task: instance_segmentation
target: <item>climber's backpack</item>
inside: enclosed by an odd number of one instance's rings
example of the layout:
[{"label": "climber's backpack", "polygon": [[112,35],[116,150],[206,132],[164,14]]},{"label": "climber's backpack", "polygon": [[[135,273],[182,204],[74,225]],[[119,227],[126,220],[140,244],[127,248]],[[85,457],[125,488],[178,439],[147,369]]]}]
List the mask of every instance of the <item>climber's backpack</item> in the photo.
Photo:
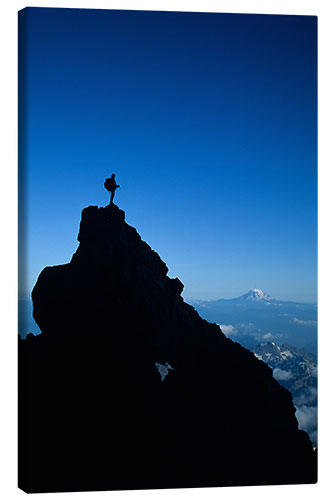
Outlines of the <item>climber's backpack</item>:
[{"label": "climber's backpack", "polygon": [[111,178],[107,178],[104,183],[104,187],[109,191],[113,190],[112,189],[112,185]]}]

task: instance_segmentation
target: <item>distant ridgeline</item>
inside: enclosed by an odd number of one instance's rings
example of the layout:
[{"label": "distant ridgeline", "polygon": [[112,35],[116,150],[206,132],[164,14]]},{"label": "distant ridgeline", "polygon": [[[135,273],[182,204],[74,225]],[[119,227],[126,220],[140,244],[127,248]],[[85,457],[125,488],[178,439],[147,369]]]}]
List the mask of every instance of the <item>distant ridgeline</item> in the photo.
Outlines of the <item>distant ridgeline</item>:
[{"label": "distant ridgeline", "polygon": [[299,430],[290,393],[273,378],[271,369],[252,353],[226,337],[217,325],[202,319],[192,306],[185,304],[181,296],[183,286],[179,280],[167,277],[168,269],[159,257],[124,220],[124,212],[113,205],[103,208],[91,206],[83,210],[78,239],[80,243],[70,263],[46,268],[41,272],[32,294],[34,317],[42,332],[39,336],[29,335],[19,342],[19,485],[24,491],[31,492],[166,488],[301,483],[316,483],[316,455],[307,434]]}]

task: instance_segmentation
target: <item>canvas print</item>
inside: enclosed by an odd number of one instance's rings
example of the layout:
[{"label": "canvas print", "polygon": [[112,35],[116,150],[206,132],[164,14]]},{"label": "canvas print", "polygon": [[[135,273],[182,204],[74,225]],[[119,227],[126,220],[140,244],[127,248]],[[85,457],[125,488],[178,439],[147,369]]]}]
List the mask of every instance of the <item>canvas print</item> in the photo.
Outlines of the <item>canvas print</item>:
[{"label": "canvas print", "polygon": [[309,484],[317,482],[317,21],[315,16],[132,11],[81,9],[25,8],[19,12],[19,405],[19,487],[27,493],[295,484]]}]

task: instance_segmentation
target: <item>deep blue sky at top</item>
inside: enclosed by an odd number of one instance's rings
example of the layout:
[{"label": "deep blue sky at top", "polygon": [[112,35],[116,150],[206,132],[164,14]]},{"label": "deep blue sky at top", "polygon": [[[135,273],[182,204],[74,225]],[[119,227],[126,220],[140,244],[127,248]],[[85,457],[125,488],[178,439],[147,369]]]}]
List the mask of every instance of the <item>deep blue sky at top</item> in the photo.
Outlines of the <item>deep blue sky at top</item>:
[{"label": "deep blue sky at top", "polygon": [[29,8],[20,15],[26,24],[19,67],[26,96],[21,102],[26,118],[21,124],[20,157],[26,176],[20,176],[26,188],[26,279],[21,282],[21,290],[29,292],[43,267],[68,262],[77,246],[76,237],[82,208],[89,205],[107,205],[109,197],[103,186],[104,179],[114,172],[120,185],[115,201],[126,213],[126,219],[167,263],[170,276],[178,276],[185,285],[184,298],[227,298],[245,293],[249,288],[258,287],[281,299],[316,301],[317,229],[317,93],[317,23],[315,17],[150,12]]}]

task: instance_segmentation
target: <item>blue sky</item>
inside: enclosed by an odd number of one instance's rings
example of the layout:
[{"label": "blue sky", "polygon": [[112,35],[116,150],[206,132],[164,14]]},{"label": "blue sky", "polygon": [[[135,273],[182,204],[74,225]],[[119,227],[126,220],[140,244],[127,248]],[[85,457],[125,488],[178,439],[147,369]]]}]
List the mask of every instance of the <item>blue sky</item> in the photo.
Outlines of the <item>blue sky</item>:
[{"label": "blue sky", "polygon": [[24,11],[26,32],[21,28],[20,90],[21,94],[20,165],[21,227],[25,225],[24,264],[25,272],[21,271],[20,291],[29,293],[43,267],[68,262],[76,248],[80,212],[84,206],[108,204],[108,195],[103,186],[104,179],[115,171],[120,186],[114,201],[126,212],[126,219],[167,263],[170,276],[178,276],[185,285],[183,296],[188,299],[210,299],[240,295],[250,288],[259,287],[271,295],[286,300],[315,301],[317,272],[317,164],[316,17],[111,11],[30,8]]}]

